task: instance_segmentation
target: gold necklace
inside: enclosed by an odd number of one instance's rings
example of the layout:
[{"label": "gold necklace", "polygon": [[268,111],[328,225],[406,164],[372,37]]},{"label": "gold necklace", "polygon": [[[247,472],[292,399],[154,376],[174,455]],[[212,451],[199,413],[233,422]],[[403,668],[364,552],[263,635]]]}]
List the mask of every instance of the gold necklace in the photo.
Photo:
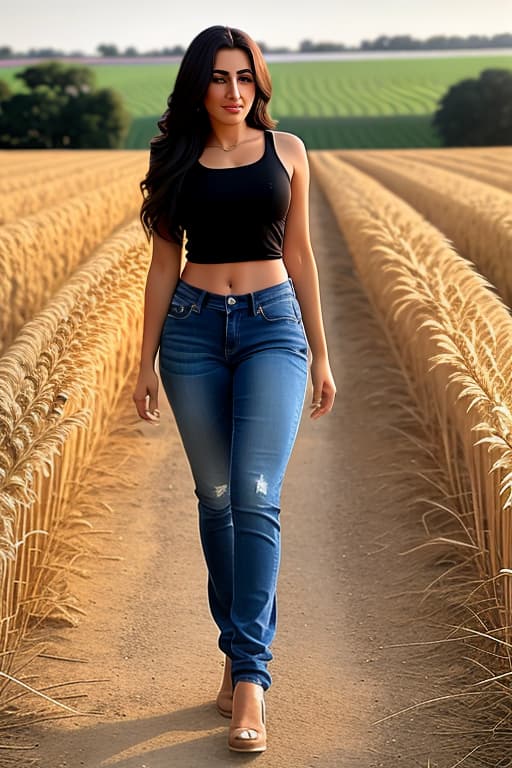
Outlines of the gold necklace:
[{"label": "gold necklace", "polygon": [[225,152],[229,152],[232,151],[240,145],[254,141],[260,137],[253,137],[253,138],[242,141],[225,147],[219,144],[215,145],[209,145],[205,148],[217,148],[221,149]]}]

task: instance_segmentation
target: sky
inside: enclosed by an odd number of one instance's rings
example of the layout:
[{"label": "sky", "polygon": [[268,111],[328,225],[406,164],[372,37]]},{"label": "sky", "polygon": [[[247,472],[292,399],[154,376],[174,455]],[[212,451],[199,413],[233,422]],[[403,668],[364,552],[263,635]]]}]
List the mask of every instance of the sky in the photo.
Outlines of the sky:
[{"label": "sky", "polygon": [[302,40],[341,42],[350,46],[358,46],[363,39],[373,39],[381,35],[409,34],[420,39],[439,34],[475,34],[492,35],[512,31],[512,0],[388,0],[280,0],[148,0],[147,4],[142,0],[4,0],[0,15],[0,45],[8,45],[16,51],[26,51],[30,48],[53,47],[68,53],[78,49],[86,54],[94,54],[99,43],[114,43],[120,50],[134,45],[140,52],[178,45],[187,46],[196,34],[206,27],[216,24],[238,27],[255,39],[272,47],[285,46],[295,50]]}]

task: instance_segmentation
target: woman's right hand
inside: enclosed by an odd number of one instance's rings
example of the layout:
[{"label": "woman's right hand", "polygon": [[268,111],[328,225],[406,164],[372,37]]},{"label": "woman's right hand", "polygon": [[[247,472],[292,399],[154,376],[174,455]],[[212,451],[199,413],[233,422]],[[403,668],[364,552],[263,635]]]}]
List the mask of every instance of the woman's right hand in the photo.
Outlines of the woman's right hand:
[{"label": "woman's right hand", "polygon": [[155,424],[159,423],[160,413],[158,409],[158,378],[153,368],[143,368],[141,367],[135,389],[132,398],[135,404],[139,417]]}]

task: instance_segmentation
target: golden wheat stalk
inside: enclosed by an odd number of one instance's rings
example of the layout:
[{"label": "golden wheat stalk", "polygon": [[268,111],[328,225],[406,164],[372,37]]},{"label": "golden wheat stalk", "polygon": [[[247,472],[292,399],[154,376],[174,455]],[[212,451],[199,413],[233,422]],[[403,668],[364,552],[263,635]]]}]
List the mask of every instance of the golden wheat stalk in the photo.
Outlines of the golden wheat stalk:
[{"label": "golden wheat stalk", "polygon": [[[499,160],[469,153],[455,153],[451,150],[392,150],[386,151],[386,156],[407,160],[445,169],[459,174],[464,177],[481,181],[512,193],[512,165],[507,164],[503,159]],[[380,153],[375,153],[377,159]]]},{"label": "golden wheat stalk", "polygon": [[379,154],[341,151],[337,155],[383,184],[391,191],[405,200],[430,221],[450,239],[459,253],[475,264],[478,269],[496,289],[508,305],[512,307],[512,261],[510,257],[512,250],[512,195],[503,190],[465,177],[462,186],[460,176],[450,171],[397,157],[389,157],[384,153]]},{"label": "golden wheat stalk", "polygon": [[[472,517],[469,543],[478,547],[477,564],[482,581],[496,578],[502,569],[511,567],[512,552],[509,521],[512,504],[511,480],[512,462],[512,396],[509,383],[512,376],[512,321],[506,307],[489,289],[487,281],[451,248],[442,235],[412,209],[373,180],[328,153],[315,153],[312,158],[313,167],[337,216],[352,253],[361,280],[391,340],[393,348],[411,382],[411,390],[420,403],[427,423],[437,432],[439,450],[449,481],[450,494],[458,501],[462,518]],[[502,577],[495,586],[499,593],[493,616],[494,626],[512,626],[512,593],[510,580]],[[470,479],[472,495],[463,494],[466,471]]]},{"label": "golden wheat stalk", "polygon": [[[46,171],[40,172],[41,180],[36,180],[33,173],[29,177],[30,184],[13,190],[14,178],[8,191],[0,192],[0,225],[19,220],[46,208],[98,188],[104,187],[114,181],[120,181],[126,177],[132,185],[135,179],[142,177],[147,163],[146,153],[138,152],[120,158],[115,155],[95,162],[94,151],[91,155],[87,153],[87,160],[82,160],[82,166],[78,168],[74,165],[54,178],[47,178]],[[62,169],[59,161],[57,168]]]},{"label": "golden wheat stalk", "polygon": [[116,228],[136,216],[140,205],[140,194],[133,176],[129,175],[72,199],[28,217],[17,223],[5,225],[0,228],[0,298],[2,302],[2,312],[0,316],[0,353],[15,336],[18,331],[45,303],[84,259]]},{"label": "golden wheat stalk", "polygon": [[[2,617],[0,625],[0,650],[6,652],[15,648],[35,617],[59,616],[73,622],[80,609],[67,593],[68,572],[80,570],[79,562],[84,550],[83,537],[91,526],[80,513],[80,496],[86,470],[105,432],[131,371],[135,369],[137,350],[133,340],[141,330],[144,283],[148,264],[148,245],[137,219],[105,243],[68,281],[42,311],[26,324],[0,360],[0,497],[2,529],[0,540],[0,572],[2,588]],[[7,653],[3,658],[4,670],[9,675],[13,656]]]},{"label": "golden wheat stalk", "polygon": [[[311,163],[346,238],[359,279],[380,322],[417,407],[406,409],[418,421],[414,426],[430,458],[442,471],[442,480],[435,478],[436,492],[442,493],[440,501],[431,503],[435,515],[429,514],[426,545],[439,547],[450,563],[439,577],[424,589],[425,594],[437,590],[448,600],[455,619],[449,632],[464,645],[461,653],[466,662],[485,670],[486,675],[474,691],[449,694],[447,702],[473,697],[472,711],[491,721],[488,730],[497,746],[478,745],[496,754],[510,747],[510,732],[502,712],[502,701],[510,712],[510,650],[512,646],[512,390],[512,320],[508,309],[490,288],[488,281],[455,252],[444,236],[404,202],[373,179],[328,152],[312,153]],[[441,697],[414,706],[443,703]]]},{"label": "golden wheat stalk", "polygon": [[147,153],[139,150],[89,150],[85,152],[81,150],[45,150],[40,152],[36,151],[14,150],[0,150],[0,195],[23,190],[28,190],[34,185],[44,184],[52,181],[58,182],[76,174],[80,174],[86,170],[98,170],[105,165],[112,167],[118,162],[123,162],[137,155],[147,157]]}]

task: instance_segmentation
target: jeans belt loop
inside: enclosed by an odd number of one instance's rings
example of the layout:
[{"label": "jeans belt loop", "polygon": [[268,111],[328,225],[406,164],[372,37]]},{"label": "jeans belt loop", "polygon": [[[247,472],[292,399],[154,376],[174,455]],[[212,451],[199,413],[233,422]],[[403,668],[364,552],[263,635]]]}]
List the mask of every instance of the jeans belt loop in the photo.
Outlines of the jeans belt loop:
[{"label": "jeans belt loop", "polygon": [[248,294],[249,300],[248,302],[250,306],[253,317],[257,314],[257,310],[256,303],[254,295],[252,292]]},{"label": "jeans belt loop", "polygon": [[196,304],[198,308],[199,312],[200,312],[204,304],[205,305],[206,305],[209,294],[207,290],[201,290],[201,291],[196,300]]}]

